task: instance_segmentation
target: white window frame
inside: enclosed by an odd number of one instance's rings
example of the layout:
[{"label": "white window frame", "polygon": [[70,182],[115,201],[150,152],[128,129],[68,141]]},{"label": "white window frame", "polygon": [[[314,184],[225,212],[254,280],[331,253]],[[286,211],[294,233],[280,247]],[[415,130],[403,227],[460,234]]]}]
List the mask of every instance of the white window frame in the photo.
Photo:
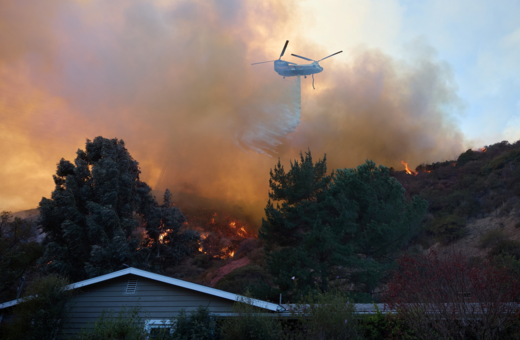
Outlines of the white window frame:
[{"label": "white window frame", "polygon": [[171,333],[172,335],[175,330],[176,326],[176,320],[171,321],[173,320],[161,319],[147,319],[149,320],[145,320],[145,330],[149,335],[151,334],[151,330],[155,328],[170,328],[170,335]]}]

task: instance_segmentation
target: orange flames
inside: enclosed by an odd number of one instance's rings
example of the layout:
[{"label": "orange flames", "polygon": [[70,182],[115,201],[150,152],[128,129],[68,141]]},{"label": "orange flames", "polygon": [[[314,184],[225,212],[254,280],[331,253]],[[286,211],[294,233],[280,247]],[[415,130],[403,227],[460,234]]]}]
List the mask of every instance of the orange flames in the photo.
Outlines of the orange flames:
[{"label": "orange flames", "polygon": [[417,175],[417,173],[413,171],[408,167],[408,163],[407,163],[402,160],[401,163],[405,166],[405,170],[407,174],[413,175]]},{"label": "orange flames", "polygon": [[167,243],[166,244],[170,241],[167,239],[168,240],[164,240],[164,237],[173,231],[170,229],[169,229],[160,234],[158,239],[159,243],[163,244]]},{"label": "orange flames", "polygon": [[477,148],[476,152],[487,152],[487,148],[483,147],[478,149]]}]

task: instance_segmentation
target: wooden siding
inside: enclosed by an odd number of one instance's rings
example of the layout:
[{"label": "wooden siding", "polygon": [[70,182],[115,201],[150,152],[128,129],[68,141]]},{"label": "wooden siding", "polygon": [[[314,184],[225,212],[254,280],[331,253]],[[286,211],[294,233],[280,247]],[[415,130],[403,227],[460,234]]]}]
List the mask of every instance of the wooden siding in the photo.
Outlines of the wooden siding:
[{"label": "wooden siding", "polygon": [[[95,322],[101,315],[104,310],[108,312],[113,311],[115,317],[126,305],[127,309],[137,306],[141,307],[140,317],[147,319],[158,319],[167,320],[178,315],[182,308],[188,312],[196,310],[201,305],[209,308],[212,314],[231,313],[234,301],[221,298],[137,276],[131,274],[112,279],[79,289],[78,295],[73,298],[69,304],[70,311],[64,331],[68,334],[75,333]],[[126,294],[129,279],[137,279],[137,287],[134,294]]]}]

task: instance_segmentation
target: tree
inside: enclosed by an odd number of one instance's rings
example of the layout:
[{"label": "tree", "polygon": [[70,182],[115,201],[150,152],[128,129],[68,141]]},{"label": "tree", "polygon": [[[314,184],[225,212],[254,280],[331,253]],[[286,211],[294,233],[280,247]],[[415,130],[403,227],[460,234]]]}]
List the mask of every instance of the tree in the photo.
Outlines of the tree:
[{"label": "tree", "polygon": [[[265,210],[266,216],[263,220],[259,235],[266,243],[265,249],[268,256],[267,262],[270,270],[281,290],[286,292],[295,289],[302,292],[315,289],[318,285],[322,291],[327,291],[330,278],[334,276],[334,269],[348,264],[349,246],[343,242],[351,220],[348,202],[336,202],[329,194],[329,188],[333,175],[327,175],[326,156],[314,164],[310,151],[304,154],[300,153],[300,161],[291,162],[291,169],[286,173],[280,161],[271,172],[269,201]],[[274,206],[273,201],[282,202]]]},{"label": "tree", "polygon": [[518,276],[505,267],[499,267],[487,261],[473,267],[469,266],[464,256],[459,253],[451,254],[445,258],[439,258],[436,252],[432,251],[425,255],[404,256],[398,261],[399,267],[388,284],[385,299],[389,308],[397,311],[420,339],[509,339],[516,338],[513,333],[518,331],[518,298],[520,291]]},{"label": "tree", "polygon": [[156,258],[162,262],[176,262],[185,256],[190,254],[193,248],[198,247],[197,241],[199,238],[199,234],[192,230],[182,230],[183,224],[186,220],[184,216],[173,202],[171,192],[167,188],[163,198],[163,204],[158,206],[156,214],[146,222],[146,229],[149,236],[148,245],[151,249],[151,253],[156,253]]},{"label": "tree", "polygon": [[395,261],[391,256],[404,247],[418,232],[427,211],[428,202],[416,196],[409,203],[405,196],[405,190],[397,180],[390,176],[390,170],[384,166],[378,166],[372,161],[368,161],[354,169],[341,169],[336,172],[330,191],[337,203],[347,202],[350,215],[353,219],[348,230],[346,230],[346,242],[352,246],[354,256],[350,264],[355,270],[351,272],[351,280],[362,285],[366,293],[372,294],[375,286]]},{"label": "tree", "polygon": [[28,339],[49,340],[56,339],[59,334],[68,314],[67,302],[73,295],[73,291],[66,288],[69,282],[66,278],[51,274],[36,281],[28,289],[26,297],[22,298],[20,303],[14,307],[13,313],[15,316],[14,320],[6,326],[6,339]]},{"label": "tree", "polygon": [[[131,157],[122,140],[97,137],[93,141],[87,140],[85,150],[78,150],[74,164],[63,159],[59,162],[54,180],[56,186],[50,199],[43,198],[40,204],[40,216],[39,223],[46,236],[44,241],[46,249],[40,262],[48,271],[68,276],[74,281],[100,275],[124,268],[124,265],[140,267],[148,265],[152,245],[160,247],[158,234],[165,228],[170,228],[173,240],[180,240],[184,237],[198,237],[193,233],[180,230],[184,218],[178,208],[168,203],[168,206],[159,206],[148,185],[140,180],[140,170],[137,162]],[[172,252],[181,256],[187,250],[173,242],[168,245]],[[137,227],[145,229],[153,242],[145,240],[142,246]]]},{"label": "tree", "polygon": [[30,268],[34,266],[43,253],[43,248],[35,241],[36,228],[32,222],[16,217],[12,220],[12,213],[3,210],[0,215],[0,300],[8,300],[16,298],[17,292],[17,288],[21,279]]},{"label": "tree", "polygon": [[[326,174],[326,158],[313,164],[311,155],[309,151],[304,155],[300,154],[301,161],[291,162],[291,169],[287,174],[279,162],[271,174],[269,200],[259,236],[265,240],[269,268],[282,291],[299,290],[311,290],[317,287],[322,291],[328,291],[330,281],[347,279],[362,286],[365,291],[371,294],[375,286],[394,261],[392,256],[417,233],[427,208],[427,202],[416,197],[407,203],[404,189],[395,178],[391,177],[389,169],[369,161],[355,169],[342,169],[330,175]],[[281,201],[275,208],[271,200]]]}]

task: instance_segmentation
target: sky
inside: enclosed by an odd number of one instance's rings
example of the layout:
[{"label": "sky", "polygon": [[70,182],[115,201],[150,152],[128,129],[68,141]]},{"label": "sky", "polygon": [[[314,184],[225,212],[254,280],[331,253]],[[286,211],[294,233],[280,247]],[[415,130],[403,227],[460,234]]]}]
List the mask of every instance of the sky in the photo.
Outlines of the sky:
[{"label": "sky", "polygon": [[[83,0],[71,1],[1,0],[0,9],[0,210],[15,211],[36,208],[42,197],[49,197],[54,187],[52,176],[61,157],[72,161],[78,149],[97,136],[123,139],[131,155],[141,164],[141,178],[158,191],[171,188],[177,200],[200,198],[220,201],[260,216],[268,198],[269,171],[279,159],[285,167],[309,149],[316,160],[326,155],[329,169],[354,167],[371,158],[376,163],[401,169],[401,159],[415,166],[456,158],[461,152],[506,140],[512,143],[520,138],[520,50],[520,1],[490,1],[306,0],[299,1],[179,0]],[[284,60],[301,63],[292,53],[318,60],[340,50],[344,52],[319,63],[325,70],[315,76],[315,90],[310,79],[282,78],[274,72],[272,64],[250,65],[255,62],[277,59],[286,40],[290,41]]]}]

